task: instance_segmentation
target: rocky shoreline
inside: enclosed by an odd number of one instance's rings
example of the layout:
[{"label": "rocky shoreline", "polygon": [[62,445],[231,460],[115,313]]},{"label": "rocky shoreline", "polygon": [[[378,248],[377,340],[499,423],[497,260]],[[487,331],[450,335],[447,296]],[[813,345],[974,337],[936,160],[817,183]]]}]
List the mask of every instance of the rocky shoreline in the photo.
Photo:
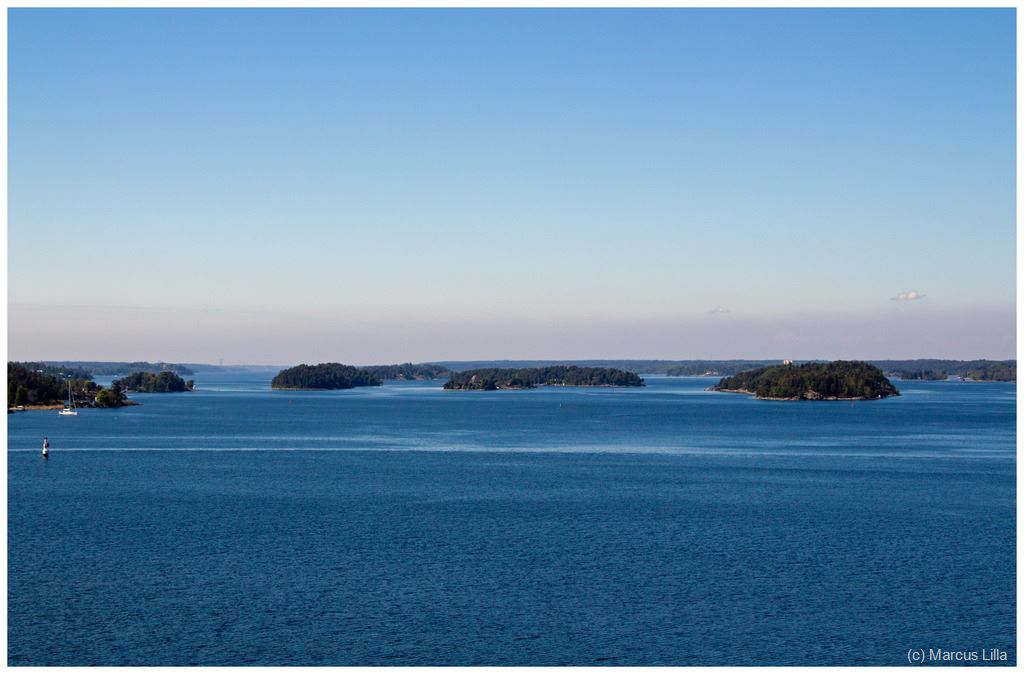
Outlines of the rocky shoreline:
[{"label": "rocky shoreline", "polygon": [[[7,408],[9,414],[32,411],[45,411],[60,410],[65,407],[65,403],[54,403],[52,404],[33,404]],[[140,406],[142,403],[126,399],[120,407],[131,406]],[[82,409],[86,409],[99,408],[92,404],[76,403],[77,408]],[[115,408],[104,408],[107,409],[117,409]]]},{"label": "rocky shoreline", "polygon": [[825,396],[813,391],[808,391],[801,396],[785,397],[770,397],[758,396],[756,392],[745,389],[727,389],[715,387],[707,387],[707,391],[721,392],[741,394],[754,396],[758,400],[781,401],[799,401],[803,400],[826,401],[849,401],[868,400],[865,396],[848,397]]}]

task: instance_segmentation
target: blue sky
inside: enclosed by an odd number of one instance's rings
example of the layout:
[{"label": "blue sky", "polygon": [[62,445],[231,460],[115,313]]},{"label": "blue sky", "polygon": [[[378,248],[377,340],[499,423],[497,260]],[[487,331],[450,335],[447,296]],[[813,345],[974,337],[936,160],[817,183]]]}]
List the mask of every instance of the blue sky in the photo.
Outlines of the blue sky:
[{"label": "blue sky", "polygon": [[12,358],[92,358],[284,363],[327,359],[361,363],[452,358],[737,357],[1014,357],[1015,334],[1015,19],[1013,10],[661,10],[657,11],[15,10],[9,12],[9,351]]}]

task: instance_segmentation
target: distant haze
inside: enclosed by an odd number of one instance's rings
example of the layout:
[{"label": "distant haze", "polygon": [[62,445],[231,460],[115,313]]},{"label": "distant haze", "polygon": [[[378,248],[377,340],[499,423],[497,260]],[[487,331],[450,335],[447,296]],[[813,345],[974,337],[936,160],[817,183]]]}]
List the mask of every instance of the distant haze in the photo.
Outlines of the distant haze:
[{"label": "distant haze", "polygon": [[71,10],[14,8],[9,11],[8,358],[17,359],[148,360],[280,364],[334,360],[358,364],[464,359],[727,358],[1015,358],[1016,94],[1014,10],[443,10]]},{"label": "distant haze", "polygon": [[[597,318],[561,320],[379,320],[361,323],[340,318],[319,318],[300,315],[90,307],[35,307],[16,305],[10,308],[9,321],[20,328],[10,333],[10,357],[31,360],[153,360],[239,364],[287,364],[332,361],[365,364],[450,360],[648,358],[681,359],[843,358],[894,359],[929,357],[962,359],[1015,357],[1015,332],[1012,312],[998,310],[894,312],[875,316],[821,315],[704,317],[636,319]],[[65,323],[76,327],[68,332],[48,327]],[[120,326],[112,337],[110,325]]]}]

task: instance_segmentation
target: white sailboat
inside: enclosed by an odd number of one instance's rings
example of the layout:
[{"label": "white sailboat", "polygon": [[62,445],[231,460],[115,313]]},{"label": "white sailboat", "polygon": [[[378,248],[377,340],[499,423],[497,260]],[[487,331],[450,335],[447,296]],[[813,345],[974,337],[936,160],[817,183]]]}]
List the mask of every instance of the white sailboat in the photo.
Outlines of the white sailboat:
[{"label": "white sailboat", "polygon": [[70,378],[68,384],[68,401],[63,409],[59,411],[59,415],[66,416],[77,416],[78,413],[72,393]]}]

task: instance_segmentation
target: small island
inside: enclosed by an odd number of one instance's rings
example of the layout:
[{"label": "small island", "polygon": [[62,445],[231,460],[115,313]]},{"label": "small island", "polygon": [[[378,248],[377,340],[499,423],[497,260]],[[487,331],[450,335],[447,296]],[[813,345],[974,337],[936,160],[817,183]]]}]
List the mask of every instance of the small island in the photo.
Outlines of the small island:
[{"label": "small island", "polygon": [[194,389],[194,380],[187,381],[173,372],[169,371],[162,371],[158,373],[143,371],[138,371],[116,380],[127,392],[161,393],[190,391]]},{"label": "small island", "polygon": [[452,373],[449,380],[444,385],[444,390],[484,390],[529,389],[541,386],[568,386],[591,387],[601,386],[628,387],[637,387],[644,386],[644,380],[636,374],[613,368],[568,366],[553,366],[536,368],[500,368],[478,369]]},{"label": "small island", "polygon": [[748,394],[764,400],[873,400],[900,395],[898,390],[878,367],[861,361],[836,361],[828,363],[806,363],[799,365],[789,364],[759,368],[724,378],[708,390]]},{"label": "small island", "polygon": [[380,386],[382,382],[380,378],[372,373],[354,366],[337,363],[323,363],[315,365],[303,364],[282,370],[273,378],[271,385],[272,389],[295,390],[328,390],[347,389],[364,386]]}]

